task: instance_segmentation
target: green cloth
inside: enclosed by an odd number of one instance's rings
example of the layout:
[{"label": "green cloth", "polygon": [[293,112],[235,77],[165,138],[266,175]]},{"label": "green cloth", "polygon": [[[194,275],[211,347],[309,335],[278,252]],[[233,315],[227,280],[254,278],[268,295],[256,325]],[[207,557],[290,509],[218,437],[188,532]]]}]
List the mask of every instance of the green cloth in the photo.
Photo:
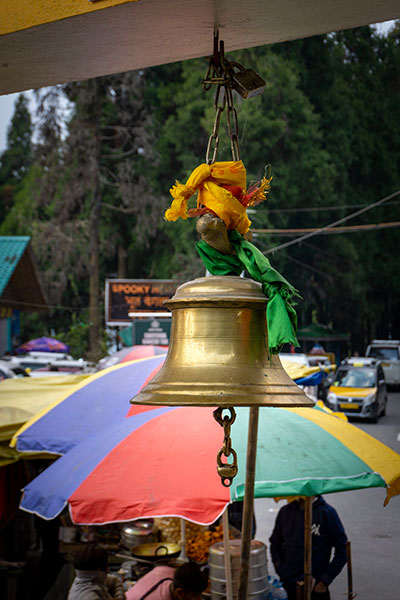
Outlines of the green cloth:
[{"label": "green cloth", "polygon": [[229,239],[235,250],[236,255],[223,255],[203,241],[197,242],[196,248],[207,270],[213,275],[230,275],[239,276],[245,268],[251,277],[262,284],[263,291],[268,298],[267,309],[267,317],[269,349],[272,354],[279,353],[283,345],[288,343],[299,346],[296,336],[297,328],[297,316],[294,307],[296,297],[301,298],[297,290],[278,272],[271,266],[269,260],[251,243],[245,240],[236,230],[228,231]]}]

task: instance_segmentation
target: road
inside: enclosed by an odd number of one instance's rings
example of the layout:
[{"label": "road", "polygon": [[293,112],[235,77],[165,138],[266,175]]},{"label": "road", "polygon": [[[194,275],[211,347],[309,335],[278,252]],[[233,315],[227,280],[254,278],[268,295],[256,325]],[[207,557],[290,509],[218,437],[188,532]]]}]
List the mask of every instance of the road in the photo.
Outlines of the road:
[{"label": "road", "polygon": [[[382,506],[387,493],[383,487],[325,495],[326,500],[338,511],[348,537],[351,542],[353,570],[353,588],[359,600],[396,600],[400,598],[400,495],[392,499],[387,507]],[[388,406],[387,415],[379,420],[378,425],[361,422],[352,422],[400,454],[400,393],[391,392],[388,396]],[[264,542],[268,546],[268,539],[271,533],[277,512],[283,503],[276,503],[271,499],[255,499],[255,512],[257,524],[256,538]],[[332,600],[347,600],[347,573],[346,567],[331,585]],[[269,560],[268,564],[270,574],[274,575],[274,569],[268,552]]]}]

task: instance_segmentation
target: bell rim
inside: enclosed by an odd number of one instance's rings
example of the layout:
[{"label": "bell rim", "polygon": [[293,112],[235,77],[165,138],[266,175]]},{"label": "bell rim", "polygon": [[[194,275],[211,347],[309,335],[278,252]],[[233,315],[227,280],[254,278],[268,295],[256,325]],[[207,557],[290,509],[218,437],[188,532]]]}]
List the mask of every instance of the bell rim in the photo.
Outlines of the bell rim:
[{"label": "bell rim", "polygon": [[241,384],[211,384],[182,383],[174,384],[162,382],[149,385],[130,400],[130,404],[139,404],[161,406],[204,406],[227,407],[253,406],[302,407],[311,407],[315,405],[314,401],[305,394],[303,390],[294,383],[275,383],[268,386],[254,383],[248,386]]}]

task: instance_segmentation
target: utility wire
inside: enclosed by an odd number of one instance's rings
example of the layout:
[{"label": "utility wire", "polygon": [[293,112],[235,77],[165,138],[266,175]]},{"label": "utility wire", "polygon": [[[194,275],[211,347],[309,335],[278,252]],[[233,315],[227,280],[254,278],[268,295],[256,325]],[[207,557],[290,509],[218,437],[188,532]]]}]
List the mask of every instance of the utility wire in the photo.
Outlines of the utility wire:
[{"label": "utility wire", "polygon": [[352,264],[352,262],[342,256],[338,256],[338,255],[321,248],[318,246],[311,244],[307,242],[304,242],[304,246],[311,248],[313,251],[319,253],[328,257],[329,258],[333,259],[337,262],[342,262],[343,264],[350,265]]},{"label": "utility wire", "polygon": [[363,208],[358,211],[314,231],[275,247],[263,252],[263,254],[269,254],[290,246],[294,244],[297,244],[306,239],[308,239],[323,232],[327,229],[334,227],[351,219],[371,209],[384,203],[385,202],[394,198],[400,194],[400,190],[399,190],[383,198],[378,201]]},{"label": "utility wire", "polygon": [[332,275],[329,274],[308,264],[301,261],[293,257],[286,253],[286,254],[279,257],[283,260],[286,260],[295,263],[312,272],[314,272],[327,278],[328,279],[332,280]]},{"label": "utility wire", "polygon": [[[60,305],[43,304],[39,303],[18,301],[14,301],[0,298],[0,304],[5,306],[16,305],[31,307],[38,308],[60,310],[69,310],[73,312],[81,312],[89,309],[89,306],[84,307],[80,307]],[[99,308],[102,309],[104,308],[104,305],[99,304]]]},{"label": "utility wire", "polygon": [[[352,233],[362,231],[383,229],[390,228],[395,228],[400,226],[400,221],[392,222],[368,224],[354,226],[334,227],[336,228],[327,227],[320,233],[323,234]],[[297,235],[300,233],[306,233],[319,231],[319,228],[303,228],[301,229],[253,229],[252,232],[259,234],[268,234],[276,236],[281,236],[292,237]]]},{"label": "utility wire", "polygon": [[[323,212],[335,210],[350,209],[358,208],[370,206],[366,204],[354,204],[352,205],[339,205],[333,206],[311,207],[283,208],[270,208],[267,206],[262,207],[270,214],[273,213],[292,213],[315,212]],[[392,202],[388,202],[387,205],[394,205],[399,203],[400,201],[399,200]]]}]

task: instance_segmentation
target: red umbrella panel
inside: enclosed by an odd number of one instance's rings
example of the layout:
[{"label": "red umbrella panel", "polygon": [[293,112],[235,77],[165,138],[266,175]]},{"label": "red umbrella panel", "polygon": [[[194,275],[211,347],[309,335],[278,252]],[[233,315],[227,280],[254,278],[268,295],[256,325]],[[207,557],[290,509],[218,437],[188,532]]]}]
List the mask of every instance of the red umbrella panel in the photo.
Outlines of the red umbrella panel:
[{"label": "red umbrella panel", "polygon": [[[73,522],[80,524],[97,524],[163,516],[179,516],[197,523],[210,524],[220,516],[229,502],[244,499],[249,408],[239,408],[231,431],[233,447],[237,453],[238,473],[230,487],[224,487],[217,472],[216,458],[223,442],[223,430],[213,417],[213,407],[155,407],[150,411],[135,414],[114,426],[106,428],[89,437],[58,460],[25,487],[20,507],[47,519],[55,518],[68,504]],[[400,493],[400,456],[361,430],[317,407],[292,409],[265,407],[260,409],[256,470],[255,497],[308,496],[371,487],[387,487],[388,498]]]}]

